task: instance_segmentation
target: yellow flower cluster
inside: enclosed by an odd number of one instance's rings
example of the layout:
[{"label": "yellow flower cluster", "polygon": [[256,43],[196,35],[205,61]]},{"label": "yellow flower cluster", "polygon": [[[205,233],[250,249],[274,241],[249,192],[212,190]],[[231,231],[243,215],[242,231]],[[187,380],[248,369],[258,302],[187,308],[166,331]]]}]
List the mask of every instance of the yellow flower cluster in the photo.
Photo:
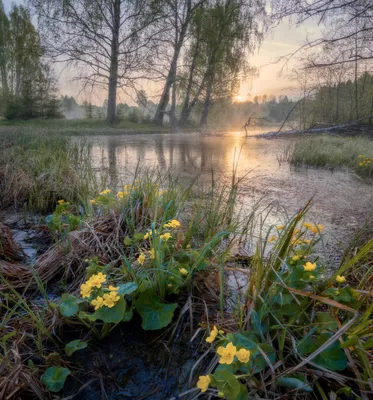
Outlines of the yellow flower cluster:
[{"label": "yellow flower cluster", "polygon": [[180,227],[181,224],[180,223],[178,220],[172,220],[167,223],[165,224],[164,225],[165,228],[170,228],[174,229]]},{"label": "yellow flower cluster", "polygon": [[67,202],[66,202],[62,199],[61,199],[56,202],[60,205],[68,205],[71,203]]},{"label": "yellow flower cluster", "polygon": [[315,234],[320,233],[318,232],[322,233],[324,229],[324,226],[320,224],[316,224],[316,225],[312,223],[306,222],[303,225],[304,227]]},{"label": "yellow flower cluster", "polygon": [[201,391],[202,392],[206,392],[211,381],[210,377],[207,375],[205,376],[200,376],[198,382],[197,381],[197,386]]},{"label": "yellow flower cluster", "polygon": [[359,160],[360,158],[359,166],[362,167],[366,167],[370,165],[372,163],[373,159],[373,158],[366,157],[366,156],[361,154],[361,155],[358,156]]},{"label": "yellow flower cluster", "polygon": [[[146,240],[150,237],[152,236],[153,232],[154,231],[150,230],[144,235],[144,240]],[[156,229],[155,231],[155,235],[157,233]]]},{"label": "yellow flower cluster", "polygon": [[119,191],[116,196],[121,199],[122,199],[128,195],[128,192],[123,191]]},{"label": "yellow flower cluster", "polygon": [[[81,285],[81,293],[83,298],[85,297],[89,297],[90,293],[91,290],[95,287],[96,287],[100,288],[102,283],[106,281],[106,275],[100,272],[100,273],[91,276],[86,282]],[[83,292],[85,292],[85,295],[83,295]]]},{"label": "yellow flower cluster", "polygon": [[162,235],[160,235],[160,239],[165,240],[163,241],[167,241],[171,238],[171,234],[167,232],[168,233],[166,233]]},{"label": "yellow flower cluster", "polygon": [[96,200],[94,199],[93,199],[89,200],[89,201],[91,205],[95,205],[96,204]]},{"label": "yellow flower cluster", "polygon": [[249,360],[251,355],[250,351],[243,348],[237,351],[236,345],[235,347],[231,341],[230,343],[228,343],[226,347],[220,346],[217,350],[217,354],[220,355],[219,363],[222,364],[232,364],[234,360],[235,355],[239,361],[246,364]]},{"label": "yellow flower cluster", "polygon": [[142,253],[141,253],[138,258],[137,260],[140,265],[143,265],[146,259],[145,255]]},{"label": "yellow flower cluster", "polygon": [[213,330],[211,331],[209,336],[206,338],[206,342],[211,343],[215,340],[219,332],[217,328],[215,327],[217,326],[213,326]]},{"label": "yellow flower cluster", "polygon": [[277,237],[276,239],[276,236],[273,235],[269,237],[268,242],[268,243],[272,243],[276,241]]},{"label": "yellow flower cluster", "polygon": [[[118,294],[119,287],[116,287],[109,285],[108,289],[110,293],[106,293],[102,296],[98,296],[90,302],[92,306],[94,306],[95,310],[107,305],[108,308],[112,308],[120,298]],[[93,289],[96,288],[100,289],[102,286],[102,284],[106,282],[106,275],[101,272],[93,275],[84,283],[80,286],[81,292],[81,297],[86,298],[90,297]]]},{"label": "yellow flower cluster", "polygon": [[304,271],[309,272],[311,272],[315,270],[316,268],[316,263],[307,262],[305,263],[307,264],[303,265]]},{"label": "yellow flower cluster", "polygon": [[112,192],[111,191],[110,189],[106,189],[102,191],[98,194],[102,195],[106,195]]}]

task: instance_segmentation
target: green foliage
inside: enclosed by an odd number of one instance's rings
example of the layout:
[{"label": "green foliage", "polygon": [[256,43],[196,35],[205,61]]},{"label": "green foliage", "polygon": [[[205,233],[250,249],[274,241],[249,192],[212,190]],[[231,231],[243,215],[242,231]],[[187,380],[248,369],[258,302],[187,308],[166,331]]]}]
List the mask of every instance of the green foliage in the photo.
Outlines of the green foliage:
[{"label": "green foliage", "polygon": [[297,164],[334,168],[339,167],[348,167],[361,176],[373,176],[373,163],[369,161],[373,158],[373,142],[370,138],[360,137],[348,138],[350,137],[318,136],[319,137],[303,138],[296,142],[292,154],[289,159],[290,163]]},{"label": "green foliage", "polygon": [[69,356],[70,356],[76,352],[76,351],[84,349],[88,346],[87,342],[83,341],[79,339],[77,339],[70,342],[65,345],[65,353]]},{"label": "green foliage", "polygon": [[60,199],[55,211],[53,214],[46,217],[46,221],[51,232],[58,237],[67,237],[68,233],[77,229],[78,229],[81,223],[81,217],[73,213],[73,207],[71,207],[70,203]]},{"label": "green foliage", "polygon": [[296,390],[303,392],[307,392],[309,393],[313,392],[313,389],[304,381],[304,377],[283,377],[276,379],[276,382],[275,382],[277,386],[282,387],[289,389]]},{"label": "green foliage", "polygon": [[151,291],[146,291],[141,293],[135,302],[136,311],[141,315],[142,319],[142,328],[145,330],[158,330],[165,327],[171,323],[177,304],[167,304],[161,303],[159,298]]},{"label": "green foliage", "polygon": [[45,386],[47,391],[55,392],[59,392],[63,387],[67,378],[70,374],[69,369],[60,367],[49,367],[46,371],[41,377],[41,381]]},{"label": "green foliage", "polygon": [[116,324],[120,322],[125,318],[127,305],[125,300],[123,296],[120,296],[120,300],[111,308],[106,307],[104,308],[100,308],[93,313],[92,315],[86,314],[86,317],[92,322],[99,320],[103,321],[104,323],[111,324]]},{"label": "green foliage", "polygon": [[13,5],[8,19],[2,8],[0,12],[0,37],[0,84],[2,88],[2,98],[5,110],[4,116],[8,119],[29,119],[38,117],[47,118],[58,118],[62,116],[58,110],[59,105],[56,95],[56,83],[52,76],[50,67],[43,60],[43,48],[41,44],[39,34],[32,23],[30,13],[25,7]]},{"label": "green foliage", "polygon": [[[336,341],[329,346],[318,355],[315,357],[314,362],[324,368],[331,370],[339,371],[343,371],[347,366],[347,357],[345,353],[341,348],[340,342]],[[331,333],[324,332],[317,336],[313,335],[309,335],[299,343],[297,347],[300,354],[303,355],[308,355],[323,345],[332,335]]]},{"label": "green foliage", "polygon": [[80,308],[81,300],[75,296],[67,293],[66,293],[62,295],[61,302],[59,305],[59,310],[61,314],[65,317],[70,317],[76,315]]}]

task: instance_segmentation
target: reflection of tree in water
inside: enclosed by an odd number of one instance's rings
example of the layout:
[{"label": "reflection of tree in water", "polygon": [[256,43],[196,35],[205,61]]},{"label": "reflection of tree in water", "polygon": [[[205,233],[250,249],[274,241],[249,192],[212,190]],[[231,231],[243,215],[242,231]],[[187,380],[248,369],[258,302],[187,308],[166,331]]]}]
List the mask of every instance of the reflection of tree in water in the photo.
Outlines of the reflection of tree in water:
[{"label": "reflection of tree in water", "polygon": [[156,140],[155,143],[155,150],[157,157],[158,162],[158,166],[162,169],[166,169],[167,167],[167,165],[164,152],[163,139],[161,140]]},{"label": "reflection of tree in water", "polygon": [[140,162],[140,166],[145,160],[146,149],[148,148],[148,143],[144,141],[141,141],[135,145],[136,147],[132,150],[135,150],[136,156],[135,161],[136,159],[136,165],[139,161]]},{"label": "reflection of tree in water", "polygon": [[143,139],[129,142],[118,139],[110,138],[107,142],[108,166],[108,172],[111,186],[119,185],[119,180],[122,175],[126,175],[125,170],[131,174],[139,163],[140,167],[152,167],[157,166],[164,171],[168,169],[172,172],[184,171],[191,173],[202,171],[206,171],[211,168],[218,169],[226,162],[225,157],[229,155],[226,145],[220,146],[213,142],[208,142],[202,141],[198,138],[187,138],[187,140],[179,137],[171,138],[154,138],[150,136],[148,141]]},{"label": "reflection of tree in water", "polygon": [[117,168],[117,158],[116,153],[117,145],[118,145],[115,140],[108,140],[108,145],[107,149],[108,153],[108,169],[110,181],[110,186],[115,187],[117,187],[118,183]]}]

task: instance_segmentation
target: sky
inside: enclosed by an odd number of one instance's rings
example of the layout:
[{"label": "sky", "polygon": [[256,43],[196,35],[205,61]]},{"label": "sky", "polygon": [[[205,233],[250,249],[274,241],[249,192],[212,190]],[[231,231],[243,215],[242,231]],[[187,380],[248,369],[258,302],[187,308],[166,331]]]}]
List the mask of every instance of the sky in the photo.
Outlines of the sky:
[{"label": "sky", "polygon": [[[249,57],[249,64],[256,67],[258,71],[258,76],[248,78],[242,82],[237,96],[235,101],[243,101],[257,95],[272,94],[277,96],[282,95],[291,95],[294,84],[290,81],[289,76],[291,70],[296,64],[295,58],[285,66],[284,61],[277,61],[282,57],[296,50],[305,43],[307,39],[317,38],[320,34],[320,29],[314,22],[308,22],[297,27],[288,20],[284,20],[279,25],[272,29],[262,43],[260,47],[254,54]],[[59,87],[61,94],[76,97],[80,102],[85,100],[86,95],[82,93],[76,83],[72,82],[73,72],[59,66],[56,71],[59,81]],[[25,4],[27,1],[17,0],[3,0],[6,12],[9,12],[12,3],[21,4]],[[99,94],[90,100],[95,104],[102,104],[104,95]],[[125,102],[132,103],[131,99],[124,98],[119,99],[120,102]]]}]

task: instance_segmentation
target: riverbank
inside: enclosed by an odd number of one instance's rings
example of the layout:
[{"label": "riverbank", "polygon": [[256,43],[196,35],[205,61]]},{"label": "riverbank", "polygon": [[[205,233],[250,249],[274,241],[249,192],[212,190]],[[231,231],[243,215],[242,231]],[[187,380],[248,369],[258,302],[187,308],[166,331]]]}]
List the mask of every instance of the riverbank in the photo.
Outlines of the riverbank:
[{"label": "riverbank", "polygon": [[[3,134],[3,146],[0,152],[0,197],[3,220],[0,231],[0,362],[0,395],[50,399],[58,392],[62,397],[91,398],[148,398],[153,400],[217,396],[232,400],[254,396],[294,396],[305,399],[343,392],[347,386],[364,399],[371,392],[372,358],[369,352],[371,346],[371,285],[373,240],[371,230],[360,221],[368,218],[371,205],[366,185],[346,175],[326,171],[313,175],[304,170],[279,167],[275,153],[288,142],[271,142],[232,135],[220,139],[198,135],[153,135],[150,142],[146,135],[89,137],[70,137],[53,130],[22,128]],[[342,256],[327,259],[319,256],[330,233],[337,239],[333,244]],[[263,167],[258,175],[248,178],[246,174],[259,164]],[[14,209],[22,211],[11,219]],[[307,204],[313,196],[313,206]]]},{"label": "riverbank", "polygon": [[[229,400],[245,398],[251,393],[263,397],[271,390],[273,398],[286,395],[305,399],[343,390],[347,385],[362,398],[371,391],[368,374],[373,373],[370,353],[371,307],[371,263],[373,239],[366,238],[337,264],[324,265],[315,251],[316,245],[324,240],[325,228],[322,223],[314,224],[308,220],[309,204],[282,224],[261,229],[254,248],[248,253],[246,244],[252,240],[254,224],[264,214],[239,215],[235,214],[238,186],[193,187],[174,180],[145,174],[138,176],[117,193],[107,189],[90,197],[86,207],[60,199],[52,214],[38,225],[48,246],[40,250],[31,269],[26,257],[16,260],[0,256],[0,285],[2,300],[0,304],[1,359],[0,386],[6,395],[16,393],[23,398],[35,398],[35,390],[43,399],[53,398],[54,393],[78,398],[119,397],[160,399],[179,397],[189,400],[199,393],[202,399],[218,395]],[[247,277],[244,285],[239,276]]]},{"label": "riverbank", "polygon": [[360,176],[365,177],[373,177],[373,138],[357,136],[353,137],[339,137],[328,135],[319,135],[321,136],[306,137],[296,141],[292,149],[288,149],[283,158],[295,165],[301,165],[328,168],[348,168]]}]

